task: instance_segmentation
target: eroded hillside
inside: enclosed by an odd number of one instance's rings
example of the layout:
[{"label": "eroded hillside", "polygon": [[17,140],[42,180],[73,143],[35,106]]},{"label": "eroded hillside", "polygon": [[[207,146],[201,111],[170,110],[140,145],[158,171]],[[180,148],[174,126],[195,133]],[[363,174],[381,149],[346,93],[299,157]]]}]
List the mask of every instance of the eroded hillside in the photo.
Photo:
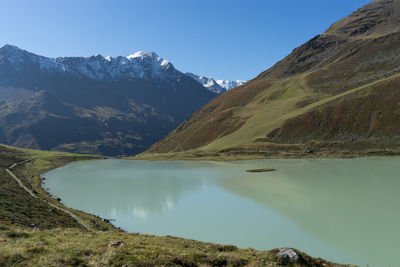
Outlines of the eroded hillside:
[{"label": "eroded hillside", "polygon": [[347,17],[334,24],[326,31],[297,48],[288,56],[246,84],[220,96],[201,109],[160,142],[152,146],[147,153],[159,153],[189,151],[208,154],[229,153],[258,153],[262,155],[273,155],[277,152],[293,153],[297,155],[322,152],[335,152],[348,154],[379,153],[384,151],[397,149],[400,142],[399,96],[400,82],[400,0],[380,0],[366,5]]}]

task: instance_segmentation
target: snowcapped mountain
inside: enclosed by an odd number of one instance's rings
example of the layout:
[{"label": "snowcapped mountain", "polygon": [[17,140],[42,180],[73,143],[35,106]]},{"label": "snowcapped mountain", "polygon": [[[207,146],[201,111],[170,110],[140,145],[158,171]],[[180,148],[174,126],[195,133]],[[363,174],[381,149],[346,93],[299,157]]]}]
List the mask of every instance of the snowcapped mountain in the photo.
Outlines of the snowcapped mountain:
[{"label": "snowcapped mountain", "polygon": [[198,75],[191,73],[187,73],[185,74],[191,77],[195,80],[201,84],[209,90],[216,93],[221,94],[225,92],[226,90],[226,89],[220,86],[214,79],[207,77]]},{"label": "snowcapped mountain", "polygon": [[153,53],[137,52],[128,56],[106,57],[99,55],[88,57],[69,57],[51,58],[37,55],[10,45],[0,48],[0,143],[29,148],[110,155],[130,155],[142,152],[188,118],[198,109],[218,95],[190,77],[179,71],[168,61]]},{"label": "snowcapped mountain", "polygon": [[[175,69],[169,61],[159,57],[156,53],[139,51],[126,57],[120,56],[114,58],[109,56],[105,57],[99,55],[88,57],[68,57],[50,58],[34,54],[11,45],[6,45],[0,49],[0,56],[3,60],[7,59],[9,64],[18,72],[23,71],[28,62],[36,66],[41,72],[73,74],[82,77],[86,77],[97,80],[111,81],[119,80],[146,79],[161,79],[168,78],[179,79],[184,74]],[[220,94],[245,83],[246,81],[215,80],[215,79],[190,73],[185,74],[190,76],[209,90],[215,93]]]},{"label": "snowcapped mountain", "polygon": [[191,77],[200,83],[209,90],[219,94],[221,94],[228,90],[232,89],[245,83],[247,81],[237,80],[233,81],[227,80],[216,80],[212,78],[207,77],[198,75],[191,73],[187,73],[185,74]]},{"label": "snowcapped mountain", "polygon": [[131,79],[140,78],[144,79],[155,78],[163,78],[167,77],[178,78],[182,75],[168,60],[163,59],[153,52],[144,52],[140,51],[125,57],[119,56],[114,58],[110,57],[104,57],[100,55],[92,56],[87,58],[81,57],[71,57],[49,58],[34,54],[10,45],[6,45],[0,49],[0,53],[3,57],[7,58],[10,64],[18,71],[22,71],[28,61],[38,66],[39,70],[45,72],[55,72],[68,73],[100,80],[108,80]]},{"label": "snowcapped mountain", "polygon": [[227,90],[230,90],[241,85],[245,84],[248,81],[240,80],[232,80],[234,81],[228,80],[216,80],[216,83],[222,87]]}]

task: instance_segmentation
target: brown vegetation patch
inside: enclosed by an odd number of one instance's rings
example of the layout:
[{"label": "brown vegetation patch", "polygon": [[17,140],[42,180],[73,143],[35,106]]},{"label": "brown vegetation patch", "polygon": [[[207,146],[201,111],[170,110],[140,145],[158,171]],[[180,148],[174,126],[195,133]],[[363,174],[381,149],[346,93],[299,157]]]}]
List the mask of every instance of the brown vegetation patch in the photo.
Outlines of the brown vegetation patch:
[{"label": "brown vegetation patch", "polygon": [[400,72],[400,54],[398,48],[400,45],[400,33],[396,33],[374,39],[357,40],[348,45],[345,50],[335,58],[335,62],[311,73],[308,77],[308,86],[319,92],[325,92],[334,94],[378,80]]},{"label": "brown vegetation patch", "polygon": [[400,105],[398,104],[400,100],[400,78],[375,85],[361,93],[355,94],[345,97],[339,99],[322,107],[318,108],[292,119],[286,121],[278,133],[275,134],[274,139],[281,142],[302,143],[307,140],[336,141],[381,138],[388,138],[400,136]]}]

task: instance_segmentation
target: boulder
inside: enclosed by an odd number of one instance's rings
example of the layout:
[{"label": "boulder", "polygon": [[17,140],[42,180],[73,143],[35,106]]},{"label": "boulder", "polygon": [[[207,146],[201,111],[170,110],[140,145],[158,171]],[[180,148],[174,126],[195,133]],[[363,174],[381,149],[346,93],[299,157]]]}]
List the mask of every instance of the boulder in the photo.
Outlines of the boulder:
[{"label": "boulder", "polygon": [[299,256],[293,249],[287,248],[280,248],[277,254],[276,255],[277,257],[286,260],[284,261],[297,262],[299,260]]}]

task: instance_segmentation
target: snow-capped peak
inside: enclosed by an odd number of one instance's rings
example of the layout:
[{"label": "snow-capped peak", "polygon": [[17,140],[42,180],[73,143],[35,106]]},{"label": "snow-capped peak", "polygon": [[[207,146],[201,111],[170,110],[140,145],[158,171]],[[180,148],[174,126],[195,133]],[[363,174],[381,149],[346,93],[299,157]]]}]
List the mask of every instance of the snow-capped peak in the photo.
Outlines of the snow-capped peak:
[{"label": "snow-capped peak", "polygon": [[104,58],[100,54],[86,58],[82,57],[73,57],[49,58],[33,54],[11,45],[6,45],[0,49],[0,58],[6,59],[17,71],[22,71],[27,64],[33,67],[39,67],[40,71],[51,72],[56,72],[71,73],[80,76],[85,76],[93,79],[106,80],[143,78],[141,79],[171,77],[176,78],[180,74],[168,60],[163,59],[153,52],[147,52],[139,51],[128,56],[124,57],[113,57],[109,56]]},{"label": "snow-capped peak", "polygon": [[216,83],[227,90],[230,90],[241,85],[242,85],[248,81],[240,80],[216,80]]},{"label": "snow-capped peak", "polygon": [[171,63],[167,60],[163,59],[156,54],[155,52],[150,52],[138,51],[133,54],[127,56],[126,58],[130,60],[136,59],[141,58],[139,59],[150,58],[154,60],[152,61],[158,62],[160,66],[166,66]]},{"label": "snow-capped peak", "polygon": [[126,58],[128,59],[139,58],[148,57],[152,57],[159,58],[159,57],[156,53],[152,52],[150,52],[138,51],[134,53],[127,56]]},{"label": "snow-capped peak", "polygon": [[[0,60],[7,61],[18,71],[23,71],[27,66],[38,69],[43,72],[56,72],[72,74],[82,77],[86,77],[99,80],[132,79],[139,79],[162,78],[169,77],[179,79],[182,74],[174,68],[170,62],[160,57],[155,52],[149,52],[139,51],[127,56],[110,57],[112,56],[103,57],[99,54],[87,58],[81,57],[70,57],[50,58],[34,54],[11,45],[6,45],[0,48]],[[205,76],[201,76],[190,73],[186,74],[203,85],[207,89],[216,93],[220,94],[237,86],[242,85],[245,81],[216,80]]]},{"label": "snow-capped peak", "polygon": [[216,80],[212,78],[191,73],[187,73],[185,74],[191,77],[198,82],[211,91],[220,94],[228,90],[232,89],[245,83],[246,81],[237,80],[233,81],[227,80]]}]

